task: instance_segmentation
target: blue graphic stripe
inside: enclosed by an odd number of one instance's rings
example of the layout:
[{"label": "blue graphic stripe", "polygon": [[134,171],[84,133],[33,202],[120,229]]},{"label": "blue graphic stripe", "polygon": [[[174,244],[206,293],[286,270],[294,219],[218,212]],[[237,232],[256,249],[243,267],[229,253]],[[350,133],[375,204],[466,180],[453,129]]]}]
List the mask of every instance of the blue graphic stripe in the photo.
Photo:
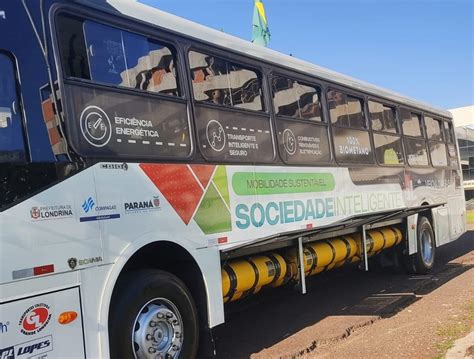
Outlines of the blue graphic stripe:
[{"label": "blue graphic stripe", "polygon": [[116,219],[120,218],[120,214],[112,214],[110,215],[102,215],[98,216],[82,217],[80,218],[80,222],[100,221],[103,220]]}]

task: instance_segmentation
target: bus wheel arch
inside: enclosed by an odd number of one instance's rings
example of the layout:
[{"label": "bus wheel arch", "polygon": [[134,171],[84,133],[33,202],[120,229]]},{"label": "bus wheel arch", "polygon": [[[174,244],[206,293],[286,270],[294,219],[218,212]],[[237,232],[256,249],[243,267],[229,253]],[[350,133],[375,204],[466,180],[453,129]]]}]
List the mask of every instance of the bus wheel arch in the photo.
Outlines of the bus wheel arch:
[{"label": "bus wheel arch", "polygon": [[184,288],[183,292],[189,291],[190,296],[194,302],[197,313],[199,329],[201,333],[207,333],[208,329],[208,301],[206,287],[203,275],[201,269],[198,264],[189,252],[181,246],[175,243],[167,241],[160,241],[150,243],[141,248],[130,257],[120,272],[115,283],[111,298],[108,315],[109,331],[109,343],[112,347],[111,329],[112,317],[117,309],[113,306],[117,303],[116,299],[126,290],[127,282],[137,279],[141,280],[154,274],[159,280],[164,278],[175,284],[176,287],[180,287],[180,282]]}]

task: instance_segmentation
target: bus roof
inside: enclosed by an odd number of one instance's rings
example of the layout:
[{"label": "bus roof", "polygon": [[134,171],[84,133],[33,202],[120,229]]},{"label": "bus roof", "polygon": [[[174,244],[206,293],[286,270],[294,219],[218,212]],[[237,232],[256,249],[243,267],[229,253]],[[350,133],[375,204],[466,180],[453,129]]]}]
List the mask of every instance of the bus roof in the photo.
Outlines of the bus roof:
[{"label": "bus roof", "polygon": [[[212,44],[278,65],[285,64],[289,68],[332,82],[362,91],[429,112],[435,113],[452,119],[450,112],[420,101],[414,100],[394,92],[313,64],[252,43],[242,39],[179,17],[138,2],[131,0],[107,0],[107,4],[111,6],[124,15],[169,30]],[[79,0],[78,2],[86,3],[90,6],[97,6],[99,2],[92,0]]]}]

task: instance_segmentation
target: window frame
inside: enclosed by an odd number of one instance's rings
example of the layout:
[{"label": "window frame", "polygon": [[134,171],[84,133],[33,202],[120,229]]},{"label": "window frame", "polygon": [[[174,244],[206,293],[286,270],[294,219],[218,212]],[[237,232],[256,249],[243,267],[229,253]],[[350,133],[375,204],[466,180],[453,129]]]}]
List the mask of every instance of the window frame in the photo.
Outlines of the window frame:
[{"label": "window frame", "polygon": [[[335,159],[335,152],[334,143],[327,99],[327,90],[333,89],[358,98],[364,101],[362,108],[364,115],[366,129],[370,133],[372,129],[368,116],[368,100],[370,96],[375,96],[377,100],[381,99],[385,103],[394,103],[397,109],[397,116],[400,106],[408,108],[413,102],[397,99],[393,100],[385,94],[368,89],[358,91],[349,85],[344,85],[325,77],[321,77],[310,70],[299,69],[285,64],[280,64],[232,49],[217,45],[190,35],[182,34],[167,29],[157,24],[150,24],[141,19],[125,17],[115,13],[95,10],[78,4],[53,4],[49,13],[51,27],[52,47],[60,91],[64,100],[64,84],[71,83],[103,88],[89,80],[75,78],[71,79],[66,78],[58,49],[56,18],[58,14],[64,13],[69,15],[100,22],[104,24],[145,36],[172,46],[176,52],[176,59],[178,63],[176,67],[182,99],[188,106],[188,123],[192,150],[188,158],[168,158],[177,162],[197,160],[201,161],[205,160],[197,147],[198,142],[195,121],[195,103],[192,88],[191,79],[189,75],[188,50],[192,48],[222,57],[231,57],[230,61],[237,61],[249,65],[250,68],[259,69],[262,75],[263,102],[266,111],[262,115],[269,114],[271,134],[275,164],[286,164],[278,155],[276,129],[276,119],[273,109],[270,84],[268,79],[273,70],[296,79],[301,78],[303,82],[316,81],[321,85],[322,114],[326,121],[332,162],[324,166],[359,167],[367,167],[378,163],[376,154],[372,164],[348,163],[341,163]],[[146,91],[127,88],[118,89],[106,84],[103,89],[131,94],[138,92],[142,97]],[[172,101],[172,96],[147,92],[149,96],[161,97],[165,95],[165,100]],[[369,135],[371,150],[375,152],[373,136]],[[250,110],[231,108],[231,111],[239,111],[246,113]],[[416,112],[421,112],[424,107],[415,105]],[[402,146],[405,152],[403,130],[401,130]],[[448,122],[444,113],[436,115]],[[208,106],[212,107],[217,105],[200,103],[200,106]],[[150,161],[168,160],[160,157]],[[405,167],[409,166],[405,158]],[[308,166],[319,166],[316,164]],[[344,127],[349,129],[353,127]]]},{"label": "window frame", "polygon": [[[373,139],[371,133],[371,126],[369,122],[367,113],[368,109],[368,99],[371,96],[364,92],[357,92],[356,90],[338,85],[335,83],[327,82],[323,88],[323,98],[328,127],[330,139],[330,143],[333,160],[336,166],[341,167],[372,167],[377,166],[376,155],[375,155]],[[368,132],[370,147],[373,157],[372,162],[363,163],[357,162],[345,162],[337,159],[335,138],[333,128],[340,128]],[[362,107],[361,109],[364,116],[366,127],[363,129],[352,127],[336,125],[332,123],[329,104],[327,94],[330,90],[335,90],[359,99],[362,101]]]},{"label": "window frame", "polygon": [[[374,156],[377,164],[382,167],[396,168],[405,167],[408,165],[405,150],[405,145],[402,132],[401,125],[400,114],[397,105],[388,101],[373,97],[367,97],[367,104],[368,120],[370,127],[370,131],[372,135],[372,138],[374,150]],[[402,164],[386,164],[380,161],[376,153],[375,138],[376,134],[381,135],[386,135],[396,137],[400,140],[403,160],[405,162]],[[372,121],[370,109],[369,102],[375,102],[384,106],[389,107],[393,110],[394,114],[395,123],[396,129],[395,133],[386,131],[378,130],[374,130],[372,126]]]},{"label": "window frame", "polygon": [[[271,69],[267,76],[268,83],[270,105],[273,121],[275,125],[275,144],[280,158],[283,164],[287,166],[317,167],[328,166],[334,166],[335,164],[333,145],[333,141],[332,139],[325,107],[324,86],[321,82],[315,79],[296,72],[289,71],[276,67]],[[325,129],[325,133],[328,138],[329,161],[317,161],[310,163],[292,163],[286,160],[284,155],[283,155],[278,134],[278,128],[280,121],[287,121],[321,127]],[[319,90],[321,111],[321,121],[315,121],[307,119],[299,118],[283,115],[277,115],[275,109],[273,98],[273,89],[271,85],[274,77],[282,77],[303,83],[313,87]]]},{"label": "window frame", "polygon": [[23,99],[21,90],[21,86],[19,69],[18,62],[15,56],[12,52],[0,48],[0,55],[4,55],[6,57],[10,60],[12,66],[14,79],[15,83],[14,84],[17,104],[18,106],[18,114],[21,118],[21,129],[22,133],[21,135],[23,142],[23,147],[25,159],[24,161],[8,162],[0,162],[0,164],[13,164],[23,164],[32,162],[29,140],[29,136],[27,124],[27,120],[23,104]]},{"label": "window frame", "polygon": [[[428,147],[431,166],[434,168],[447,168],[450,164],[450,158],[449,154],[448,145],[446,141],[446,135],[444,131],[444,120],[439,116],[428,113],[423,113],[423,122],[425,127],[426,135],[426,142]],[[432,143],[443,144],[444,146],[446,158],[446,165],[438,166],[440,165],[435,165],[432,159],[431,152],[432,154]],[[428,132],[426,122],[426,117],[428,117],[439,123],[441,127],[440,130],[441,140],[430,140],[428,137]]]},{"label": "window frame", "polygon": [[[159,155],[152,159],[134,155],[117,155],[113,157],[103,156],[83,156],[70,139],[68,127],[73,125],[70,119],[65,119],[66,126],[67,144],[80,156],[89,160],[135,161],[162,162],[168,161],[189,162],[196,156],[196,142],[192,103],[189,97],[188,81],[185,75],[186,63],[182,48],[183,44],[178,41],[179,36],[148,24],[107,13],[100,12],[74,4],[56,4],[51,7],[50,16],[52,47],[57,73],[57,78],[62,99],[67,98],[64,85],[71,85],[82,86],[114,93],[121,93],[127,95],[145,97],[178,103],[186,106],[188,133],[190,140],[190,149],[187,156],[180,157]],[[93,21],[151,39],[173,48],[175,52],[177,79],[180,96],[168,95],[110,84],[101,83],[90,80],[67,76],[63,64],[60,51],[58,17],[62,15],[71,16],[86,21]],[[65,115],[68,111],[65,101],[61,101]]]},{"label": "window frame", "polygon": [[320,108],[321,116],[321,121],[316,121],[304,118],[285,115],[281,115],[277,114],[275,108],[273,87],[270,87],[271,102],[272,104],[275,118],[281,118],[285,120],[291,120],[314,124],[319,124],[327,126],[328,122],[326,117],[324,113],[323,102],[323,87],[319,84],[313,81],[313,82],[302,80],[301,81],[295,76],[283,74],[279,72],[273,72],[267,77],[271,84],[275,77],[285,78],[289,80],[295,81],[303,85],[310,86],[314,88],[318,91]]},{"label": "window frame", "polygon": [[[226,109],[248,114],[259,114],[270,115],[267,96],[268,92],[265,88],[265,74],[262,66],[257,66],[249,61],[241,61],[241,57],[229,57],[230,53],[221,53],[217,48],[210,48],[200,45],[195,45],[193,44],[185,50],[187,77],[189,82],[190,98],[194,106],[198,105],[199,106],[203,105],[218,109]],[[262,110],[254,110],[232,106],[216,104],[208,101],[200,101],[195,99],[190,66],[189,61],[189,53],[193,51],[206,55],[218,57],[222,60],[240,65],[245,69],[253,71],[260,75],[260,79],[262,95]]]},{"label": "window frame", "polygon": [[[443,124],[443,134],[445,142],[447,153],[448,163],[447,167],[453,170],[453,158],[455,159],[459,166],[454,168],[457,169],[461,166],[461,160],[459,152],[459,144],[456,138],[455,132],[453,124],[452,119],[449,119],[441,117]],[[455,153],[454,157],[451,156],[449,150],[449,145],[454,146]],[[450,136],[453,137],[453,141],[451,143],[446,133],[446,125],[449,132],[450,132]]]},{"label": "window frame", "polygon": [[[192,113],[195,141],[196,152],[200,154],[205,161],[211,164],[222,163],[226,163],[238,165],[245,165],[262,164],[267,165],[276,163],[280,160],[284,163],[279,157],[278,142],[276,135],[276,126],[271,108],[273,103],[269,97],[271,92],[268,86],[268,72],[264,61],[257,61],[239,54],[206,44],[194,40],[190,40],[183,50],[184,64],[189,97]],[[200,142],[197,133],[197,122],[196,109],[199,107],[211,109],[232,113],[231,112],[265,118],[268,122],[270,126],[270,133],[272,145],[272,161],[255,161],[251,162],[231,161],[217,161],[208,159],[202,151],[200,147]],[[189,52],[192,51],[202,53],[211,56],[215,56],[227,61],[232,62],[254,71],[261,75],[262,105],[264,110],[260,111],[236,107],[216,104],[208,101],[201,101],[195,100],[191,72],[191,68],[189,62]]]},{"label": "window frame", "polygon": [[[405,154],[406,166],[414,168],[427,168],[432,167],[430,155],[426,135],[426,130],[424,122],[423,112],[406,106],[399,106],[400,124],[400,128],[403,139],[403,143]],[[426,150],[428,163],[425,165],[413,165],[409,163],[408,156],[407,145],[405,139],[410,139],[423,141]],[[403,119],[401,115],[401,110],[406,110],[410,112],[410,115],[414,114],[419,116],[420,122],[420,126],[421,136],[412,136],[404,134],[403,125]]]},{"label": "window frame", "polygon": [[[126,21],[126,25],[116,23],[109,17],[105,17],[95,13],[91,15],[74,14],[66,8],[57,12],[54,16],[54,21],[55,37],[54,41],[57,48],[57,61],[61,70],[62,79],[64,83],[83,83],[119,91],[124,90],[131,93],[156,96],[156,97],[164,100],[169,99],[181,99],[186,100],[186,90],[183,86],[184,80],[180,69],[182,61],[178,42],[172,37],[165,39],[163,35],[157,35],[153,33],[137,30]],[[94,22],[100,25],[107,26],[118,31],[123,31],[131,33],[135,35],[141,36],[150,41],[154,41],[167,47],[174,53],[177,64],[175,65],[177,85],[179,94],[178,96],[169,95],[130,87],[122,86],[100,81],[96,81],[92,79],[85,79],[66,75],[66,71],[61,56],[61,51],[59,41],[57,18],[62,15],[69,16],[83,21],[83,26],[85,21],[89,21]]]},{"label": "window frame", "polygon": [[[328,120],[331,124],[331,126],[349,129],[360,130],[360,128],[352,126],[346,126],[340,125],[333,123],[331,118],[329,102],[327,95],[329,91],[336,91],[341,92],[345,95],[355,98],[361,101],[361,112],[363,116],[365,125],[363,130],[369,130],[368,117],[366,111],[366,106],[367,102],[366,99],[365,94],[355,92],[351,90],[345,89],[341,89],[330,84],[325,88],[325,93],[326,103],[328,115]],[[347,106],[347,101],[346,104]]]}]

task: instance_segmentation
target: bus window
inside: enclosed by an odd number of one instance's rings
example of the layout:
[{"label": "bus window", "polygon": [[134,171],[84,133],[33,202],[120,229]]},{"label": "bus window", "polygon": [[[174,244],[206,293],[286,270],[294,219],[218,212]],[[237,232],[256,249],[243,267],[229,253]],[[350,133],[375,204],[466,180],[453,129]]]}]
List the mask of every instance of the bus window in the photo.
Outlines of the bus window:
[{"label": "bus window", "polygon": [[58,17],[58,28],[62,30],[58,33],[58,39],[61,51],[61,59],[65,74],[68,77],[72,77],[90,80],[89,66],[88,63],[86,45],[83,30],[83,20],[63,15]]},{"label": "bus window", "polygon": [[323,122],[320,99],[320,91],[318,87],[306,84],[302,84],[295,80],[280,76],[276,76],[272,78],[273,101],[277,119],[277,124],[278,142],[280,150],[280,155],[285,163],[292,164],[313,165],[319,163],[327,163],[331,161],[331,157],[327,127]]},{"label": "bus window", "polygon": [[455,143],[454,136],[453,128],[452,124],[445,121],[444,124],[445,136],[447,143]]},{"label": "bus window", "polygon": [[447,161],[447,151],[446,144],[442,142],[430,141],[429,144],[431,160],[434,167],[443,167],[447,166],[448,162]]},{"label": "bus window", "polygon": [[401,109],[400,112],[402,121],[403,131],[405,136],[422,137],[421,124],[421,115],[413,113],[406,109]]},{"label": "bus window", "polygon": [[17,92],[15,68],[11,58],[4,53],[0,53],[0,162],[22,162],[26,161],[26,156],[24,140],[22,118],[20,113]]},{"label": "bus window", "polygon": [[447,157],[447,147],[443,140],[443,125],[441,120],[435,119],[429,116],[424,116],[424,117],[430,152],[431,161],[434,167],[443,167],[447,166],[448,162]]},{"label": "bus window", "polygon": [[313,86],[303,84],[297,81],[282,77],[275,77],[272,79],[273,99],[276,116],[285,116],[297,119],[304,119],[318,122],[322,122],[322,116],[320,98],[320,90]]},{"label": "bus window", "polygon": [[260,111],[264,110],[262,99],[261,77],[256,71],[249,69],[244,66],[213,56],[194,51],[189,51],[189,60],[195,101],[206,102],[231,107],[239,108],[249,110]]},{"label": "bus window", "polygon": [[331,121],[334,125],[346,127],[361,128],[366,128],[365,118],[363,111],[362,100],[335,90],[328,90],[328,101],[330,112]]},{"label": "bus window", "polygon": [[[188,55],[195,103],[195,117],[200,151],[206,160],[219,162],[260,163],[272,162],[274,158],[273,140],[270,123],[270,116],[264,112],[260,73],[245,66],[214,56],[191,50]],[[236,111],[234,109],[248,110],[248,112]],[[216,106],[207,106],[211,104]]]},{"label": "bus window", "polygon": [[369,132],[366,129],[366,123],[363,108],[363,104],[361,99],[351,96],[336,90],[329,90],[327,95],[333,134],[336,160],[343,163],[370,164],[374,162],[374,157],[369,136]]},{"label": "bus window", "polygon": [[395,108],[373,101],[368,102],[372,128],[375,131],[380,131],[392,133],[399,133],[396,122]]},{"label": "bus window", "polygon": [[414,113],[407,109],[401,108],[400,110],[404,139],[407,161],[410,166],[429,166],[429,161],[426,141],[423,135],[421,123],[421,115]]},{"label": "bus window", "polygon": [[411,166],[429,166],[428,157],[425,141],[421,139],[413,138],[405,138],[405,149],[406,151],[408,164]]},{"label": "bus window", "polygon": [[402,142],[400,136],[396,136],[388,135],[384,134],[374,133],[374,137],[375,149],[377,159],[380,164],[389,165],[404,165],[404,160]]},{"label": "bus window", "polygon": [[376,158],[379,164],[393,166],[400,165],[404,165],[404,157],[401,137],[399,134],[396,118],[396,113],[395,108],[375,101],[369,101],[369,115],[373,132]]},{"label": "bus window", "polygon": [[443,140],[442,131],[442,125],[441,121],[428,116],[424,116],[428,140],[433,141],[431,140],[441,141]]},{"label": "bus window", "polygon": [[119,86],[168,95],[179,96],[179,91],[175,65],[175,51],[170,47],[149,38],[88,20],[83,21],[69,16],[60,16],[58,23],[60,27],[59,41],[64,70],[67,76],[79,78],[112,85]]}]

